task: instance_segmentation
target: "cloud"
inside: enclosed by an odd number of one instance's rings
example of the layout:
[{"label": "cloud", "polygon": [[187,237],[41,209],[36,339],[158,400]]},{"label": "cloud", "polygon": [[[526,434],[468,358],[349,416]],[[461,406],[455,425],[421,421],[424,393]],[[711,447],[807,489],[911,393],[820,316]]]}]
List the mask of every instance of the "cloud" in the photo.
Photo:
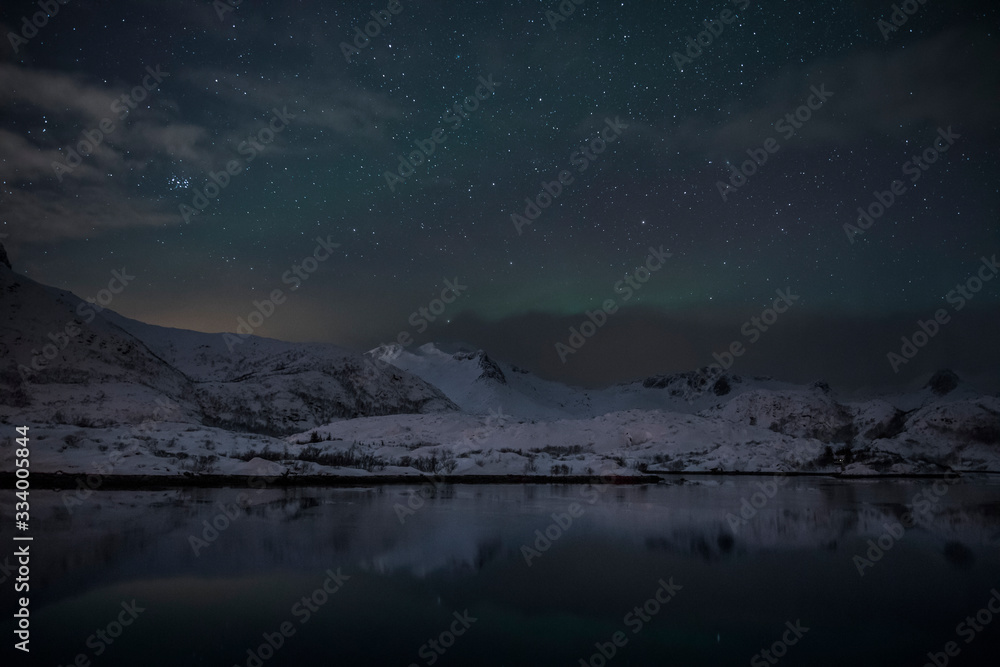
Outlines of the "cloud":
[{"label": "cloud", "polygon": [[129,198],[125,193],[103,186],[75,184],[66,191],[41,188],[30,191],[14,188],[3,188],[2,193],[5,210],[6,230],[20,243],[52,243],[56,240],[87,238],[106,232],[133,227],[152,227],[179,223],[180,219],[174,205],[166,209],[149,200]]},{"label": "cloud", "polygon": [[[39,139],[39,133],[31,134],[32,140],[7,136],[2,139],[8,148],[17,152],[17,159],[25,168],[0,166],[0,171],[13,180],[35,180],[45,177],[56,178],[51,162],[56,161],[66,164],[70,148],[78,146],[88,132],[103,135],[100,144],[84,157],[81,166],[64,172],[63,179],[91,181],[159,157],[190,162],[202,168],[216,165],[221,158],[220,150],[211,144],[207,128],[179,121],[176,117],[176,107],[158,87],[145,101],[123,118],[112,104],[132,89],[124,86],[106,87],[88,84],[79,76],[0,63],[0,87],[11,91],[0,100],[0,105],[16,110],[26,117],[45,117],[54,121],[48,125],[59,138]],[[106,135],[98,130],[102,121],[114,123],[112,131]],[[136,75],[136,83],[141,82],[146,71],[140,70]],[[38,169],[45,162],[48,170]],[[29,149],[35,145],[35,154]]]},{"label": "cloud", "polygon": [[403,108],[384,95],[366,90],[350,82],[342,80],[318,82],[313,79],[289,79],[278,81],[251,80],[236,73],[213,69],[189,71],[184,78],[204,91],[223,97],[235,105],[234,114],[239,113],[244,119],[287,106],[292,113],[301,113],[295,120],[296,125],[330,128],[342,136],[363,141],[375,140],[384,142],[388,136],[388,122],[403,118]]},{"label": "cloud", "polygon": [[139,151],[146,154],[161,154],[175,160],[185,160],[200,166],[214,166],[218,163],[220,152],[211,145],[210,134],[206,128],[197,125],[176,123],[167,124],[145,121],[138,121],[125,132],[121,145],[133,152]]},{"label": "cloud", "polygon": [[[28,120],[17,125],[23,132],[0,129],[0,178],[4,183],[3,195],[6,225],[18,243],[42,242],[49,243],[62,239],[86,238],[126,228],[163,226],[181,222],[174,205],[166,208],[158,199],[140,197],[126,189],[136,173],[147,171],[153,163],[166,168],[188,162],[192,171],[216,166],[228,156],[228,148],[214,144],[206,127],[178,121],[175,107],[158,88],[145,103],[121,118],[111,104],[130,89],[94,85],[75,75],[0,63],[0,85],[11,92],[0,100],[0,106]],[[101,134],[101,142],[88,151],[80,151],[81,161],[71,168],[70,154],[88,135]],[[99,129],[102,122],[113,122],[114,128],[106,134]],[[47,133],[40,133],[38,119],[45,116]],[[146,73],[139,71],[137,82]]]},{"label": "cloud", "polygon": [[[0,129],[0,163],[0,180],[11,182],[30,181],[52,178],[53,174],[52,161],[62,160],[62,154],[56,149],[42,149],[27,141],[24,137],[6,130]],[[102,175],[91,165],[81,165],[80,172],[76,177],[91,180],[98,180]]]},{"label": "cloud", "polygon": [[87,122],[95,124],[110,113],[110,106],[118,96],[106,89],[102,89],[85,83],[81,76],[43,70],[31,69],[8,63],[0,63],[0,88],[6,92],[0,98],[0,106],[6,107],[21,103],[30,105],[46,113],[61,116],[77,115],[85,118]]},{"label": "cloud", "polygon": [[[173,73],[141,104],[122,118],[112,103],[131,90],[123,85],[109,86],[88,83],[82,76],[0,63],[0,86],[10,92],[0,100],[0,111],[16,114],[20,122],[0,132],[0,176],[4,183],[5,223],[19,242],[53,242],[61,239],[86,238],[115,230],[178,224],[181,220],[174,200],[166,207],[160,198],[137,195],[138,175],[153,175],[154,180],[171,173],[201,177],[210,169],[218,169],[232,158],[235,146],[265,123],[253,101],[233,104],[236,121],[216,131],[180,118],[180,107],[168,97],[166,88],[181,78]],[[352,103],[332,124],[362,123],[381,114],[379,99],[353,92]],[[262,106],[279,106],[281,87],[269,89],[265,86],[256,101]],[[96,134],[101,137],[97,145],[82,151],[80,142]],[[82,159],[72,168],[69,159],[75,148]],[[100,130],[101,122],[114,124],[110,132]],[[305,95],[306,89],[296,86],[294,94]],[[138,70],[136,84],[146,73]],[[270,152],[281,148],[269,146]]]},{"label": "cloud", "polygon": [[644,133],[658,135],[672,148],[687,154],[726,159],[775,135],[774,123],[803,104],[810,95],[810,87],[823,85],[835,95],[809,121],[788,145],[796,149],[851,144],[863,139],[911,136],[916,128],[952,125],[996,137],[995,114],[995,91],[1000,89],[1000,71],[982,64],[1000,60],[1000,49],[977,28],[957,28],[909,45],[885,50],[866,50],[824,60],[806,67],[792,66],[761,83],[751,99],[738,101],[727,111],[731,120],[720,124],[716,118],[698,116],[685,119],[676,127],[663,129],[658,133],[645,127]]}]

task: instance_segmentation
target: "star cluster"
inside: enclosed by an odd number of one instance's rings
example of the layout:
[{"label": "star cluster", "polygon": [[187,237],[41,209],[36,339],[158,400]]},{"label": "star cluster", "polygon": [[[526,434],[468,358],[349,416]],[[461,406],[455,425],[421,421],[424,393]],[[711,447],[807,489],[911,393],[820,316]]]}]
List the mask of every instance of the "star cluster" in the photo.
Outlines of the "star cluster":
[{"label": "star cluster", "polygon": [[[802,379],[825,377],[853,386],[898,380],[884,359],[915,321],[942,306],[945,294],[1000,248],[1000,159],[996,95],[1000,87],[1000,10],[991,2],[927,2],[897,27],[891,1],[822,4],[736,0],[433,3],[181,2],[159,0],[91,8],[68,2],[29,38],[11,39],[38,7],[21,0],[0,9],[4,41],[0,63],[0,220],[15,267],[33,278],[85,295],[123,265],[139,277],[111,308],[151,323],[209,331],[233,331],[260,296],[284,287],[290,299],[255,333],[293,340],[321,340],[364,350],[411,330],[416,342],[461,339],[548,376],[581,383],[599,383],[703,366],[740,335],[741,323],[771,302],[777,289],[793,289],[802,299],[732,370]],[[903,374],[914,377],[943,365],[995,374],[1000,358],[989,342],[996,333],[1000,289],[990,284]],[[563,363],[553,347],[607,298],[621,307],[580,351]],[[280,277],[313,251],[319,237],[337,242],[339,249],[293,292]],[[456,278],[470,287],[424,330],[416,332],[409,318]],[[665,248],[671,259],[625,302],[615,285],[642,264],[651,248]],[[960,137],[915,179],[904,168],[949,127]],[[860,207],[866,209],[896,181],[906,187],[865,230],[857,227]],[[808,102],[821,86],[831,93],[819,107]],[[616,122],[620,129],[613,142],[601,133]]]}]

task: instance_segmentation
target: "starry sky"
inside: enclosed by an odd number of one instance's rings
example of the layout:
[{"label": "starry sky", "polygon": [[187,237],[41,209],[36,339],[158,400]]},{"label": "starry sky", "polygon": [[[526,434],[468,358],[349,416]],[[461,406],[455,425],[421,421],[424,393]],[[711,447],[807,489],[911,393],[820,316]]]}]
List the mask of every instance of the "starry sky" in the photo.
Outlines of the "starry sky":
[{"label": "starry sky", "polygon": [[[1000,377],[1000,280],[984,282],[960,310],[945,297],[1000,250],[1000,8],[993,2],[928,0],[896,26],[890,1],[850,0],[819,4],[774,0],[582,1],[550,1],[382,2],[147,0],[117,3],[71,0],[34,28],[35,2],[11,0],[0,13],[0,233],[16,270],[42,282],[92,297],[123,267],[136,278],[108,307],[148,323],[213,332],[231,332],[277,289],[284,299],[253,333],[286,340],[330,342],[361,350],[394,340],[466,342],[549,378],[593,386],[705,366],[737,340],[746,348],[730,370],[803,382],[824,379],[845,389],[907,384],[945,366],[980,380]],[[941,308],[950,318],[913,358],[893,368],[887,356]],[[578,350],[558,352],[593,311],[610,299],[615,309]],[[849,230],[895,179],[906,188],[866,230]],[[744,326],[773,304],[780,289],[799,298],[765,330]],[[739,187],[720,186],[753,155],[767,157]],[[948,129],[932,164],[913,165]],[[670,254],[648,275],[650,247]],[[546,204],[531,221],[525,198]],[[649,278],[630,291],[620,281]]]}]

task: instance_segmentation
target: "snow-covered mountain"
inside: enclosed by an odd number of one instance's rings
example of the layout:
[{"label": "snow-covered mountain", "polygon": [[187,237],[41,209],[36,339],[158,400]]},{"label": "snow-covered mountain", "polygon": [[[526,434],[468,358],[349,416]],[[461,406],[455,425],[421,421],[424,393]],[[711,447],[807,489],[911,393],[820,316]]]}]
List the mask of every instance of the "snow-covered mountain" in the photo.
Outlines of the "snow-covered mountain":
[{"label": "snow-covered mountain", "polygon": [[486,352],[467,345],[441,346],[428,342],[411,352],[396,344],[383,345],[367,352],[370,357],[393,365],[420,377],[439,388],[464,411],[474,414],[483,414],[501,407],[508,415],[530,419],[552,419],[599,416],[612,412],[632,410],[661,410],[689,414],[722,404],[747,391],[754,389],[780,390],[797,389],[796,385],[774,381],[767,378],[744,378],[707,367],[696,371],[654,376],[639,381],[598,389],[584,389],[542,379],[512,364],[492,359]]},{"label": "snow-covered mountain", "polygon": [[152,417],[158,400],[171,399],[179,404],[175,412],[191,419],[198,413],[197,405],[189,399],[193,394],[191,382],[185,375],[157,356],[140,341],[99,315],[91,304],[80,301],[70,294],[56,291],[16,274],[6,265],[0,266],[0,408],[8,419],[60,422],[72,417],[84,422],[103,421],[140,421]]},{"label": "snow-covered mountain", "polygon": [[440,391],[415,376],[352,351],[328,344],[295,344],[252,336],[241,338],[240,344],[227,346],[222,334],[211,334],[158,327],[131,320],[66,292],[46,287],[13,272],[8,265],[0,264],[0,359],[0,416],[8,420],[108,426],[135,425],[147,421],[186,423],[274,435],[294,433],[342,418],[457,409]]},{"label": "snow-covered mountain", "polygon": [[[762,378],[747,378],[707,368],[691,372],[661,375],[597,390],[581,389],[543,380],[515,366],[491,359],[485,352],[464,346],[449,349],[427,344],[411,352],[397,345],[380,346],[368,354],[419,376],[438,387],[465,411],[486,421],[461,425],[456,419],[405,417],[394,419],[390,428],[377,420],[360,420],[318,429],[322,436],[362,442],[382,433],[385,443],[407,444],[396,435],[403,432],[414,440],[459,447],[477,439],[476,433],[485,429],[493,449],[530,451],[532,443],[564,449],[582,446],[591,453],[631,462],[635,467],[692,471],[762,471],[780,469],[804,471],[844,471],[859,474],[882,472],[941,472],[948,469],[1000,470],[1000,398],[981,394],[950,371],[938,372],[916,391],[858,398],[837,396],[824,382],[803,386]],[[586,464],[559,463],[575,474],[594,470],[593,461],[585,455]],[[502,465],[485,467],[495,473]],[[515,429],[504,422],[517,422]]]},{"label": "snow-covered mountain", "polygon": [[[236,346],[221,335],[172,329],[140,323],[20,276],[0,261],[0,422],[33,425],[33,471],[81,472],[111,458],[113,474],[414,475],[636,475],[648,472],[791,472],[871,474],[941,473],[947,471],[1000,471],[1000,397],[980,393],[949,371],[939,371],[917,390],[864,396],[838,395],[825,384],[796,385],[765,378],[747,378],[710,369],[657,376],[600,389],[583,389],[545,380],[473,347],[426,344],[412,351],[391,344],[360,354],[333,345],[290,343],[245,335]],[[0,461],[14,456],[10,447],[2,447]]]}]

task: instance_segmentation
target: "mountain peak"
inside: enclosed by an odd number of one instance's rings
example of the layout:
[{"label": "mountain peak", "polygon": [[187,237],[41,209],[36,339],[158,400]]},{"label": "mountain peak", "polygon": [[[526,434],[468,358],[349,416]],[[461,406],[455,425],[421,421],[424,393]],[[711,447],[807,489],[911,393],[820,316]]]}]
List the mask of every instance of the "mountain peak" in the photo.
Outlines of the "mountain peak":
[{"label": "mountain peak", "polygon": [[483,350],[480,349],[475,352],[459,352],[454,354],[453,358],[458,361],[473,360],[478,360],[479,369],[483,370],[478,379],[481,380],[493,380],[501,384],[507,384],[506,377],[499,365],[490,358]]}]

